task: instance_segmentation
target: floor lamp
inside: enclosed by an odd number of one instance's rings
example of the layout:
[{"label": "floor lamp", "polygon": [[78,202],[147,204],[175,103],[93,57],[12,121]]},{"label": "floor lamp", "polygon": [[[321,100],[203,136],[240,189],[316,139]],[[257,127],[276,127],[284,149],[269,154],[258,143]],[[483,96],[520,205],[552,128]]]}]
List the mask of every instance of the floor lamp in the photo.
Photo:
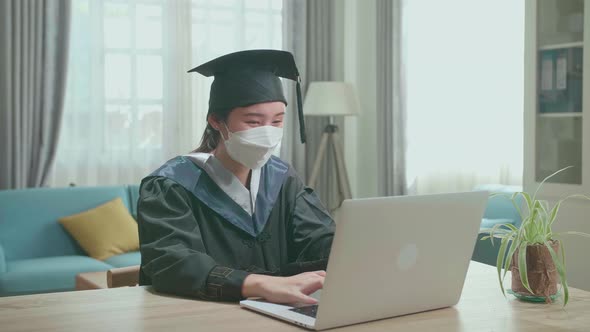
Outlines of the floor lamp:
[{"label": "floor lamp", "polygon": [[338,127],[334,122],[334,116],[345,116],[358,115],[359,111],[359,105],[354,88],[351,84],[344,82],[312,82],[309,86],[303,108],[306,116],[326,116],[330,118],[330,122],[324,129],[308,183],[308,186],[315,187],[320,171],[322,163],[328,154],[333,154],[335,162],[335,169],[339,191],[344,199],[352,198],[349,180],[345,165],[342,145],[339,139],[338,132]]}]

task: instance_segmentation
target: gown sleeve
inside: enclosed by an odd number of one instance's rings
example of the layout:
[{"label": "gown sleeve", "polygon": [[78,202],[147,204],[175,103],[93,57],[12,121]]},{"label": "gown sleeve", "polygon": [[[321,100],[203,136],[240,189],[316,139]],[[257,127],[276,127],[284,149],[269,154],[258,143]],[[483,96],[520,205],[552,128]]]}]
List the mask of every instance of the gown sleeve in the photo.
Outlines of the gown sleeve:
[{"label": "gown sleeve", "polygon": [[326,269],[328,259],[335,229],[335,225],[332,218],[315,193],[311,188],[306,187],[297,194],[291,220],[290,230],[291,236],[289,249],[289,253],[291,263],[285,266],[283,270],[285,274],[290,275],[307,271]]},{"label": "gown sleeve", "polygon": [[162,177],[154,177],[144,181],[141,187],[138,208],[138,219],[143,272],[151,279],[152,285],[156,291],[184,296],[194,297],[207,300],[228,301],[236,301],[242,299],[241,289],[248,272],[218,265],[215,260],[206,253],[198,223],[192,211],[189,194],[179,185],[173,181]]}]

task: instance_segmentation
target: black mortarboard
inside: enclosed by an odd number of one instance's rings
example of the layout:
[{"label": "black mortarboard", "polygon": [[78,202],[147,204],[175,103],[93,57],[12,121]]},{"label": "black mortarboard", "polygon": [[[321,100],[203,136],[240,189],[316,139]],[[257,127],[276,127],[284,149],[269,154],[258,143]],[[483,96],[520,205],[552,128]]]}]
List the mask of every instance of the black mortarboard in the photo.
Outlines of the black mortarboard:
[{"label": "black mortarboard", "polygon": [[286,78],[297,82],[296,86],[301,142],[305,143],[306,138],[301,96],[300,77],[292,54],[286,51],[272,50],[249,50],[228,54],[217,58],[190,70],[189,72],[197,72],[207,77],[214,76],[214,80],[211,86],[208,114],[214,113],[225,112],[237,107],[242,107],[265,102],[280,101],[287,104],[279,77]]}]

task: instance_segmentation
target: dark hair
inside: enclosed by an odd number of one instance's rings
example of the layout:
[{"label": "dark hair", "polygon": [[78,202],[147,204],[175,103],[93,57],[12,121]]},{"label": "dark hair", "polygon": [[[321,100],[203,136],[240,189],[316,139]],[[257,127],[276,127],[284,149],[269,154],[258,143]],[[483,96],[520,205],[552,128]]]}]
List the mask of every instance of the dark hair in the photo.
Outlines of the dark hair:
[{"label": "dark hair", "polygon": [[[208,122],[207,125],[202,136],[200,144],[198,148],[192,152],[199,152],[208,153],[216,149],[218,145],[221,140],[221,133],[210,125]],[[221,110],[217,111],[211,111],[207,118],[209,118],[209,116],[213,116],[222,121],[226,121],[228,117],[231,110]]]}]

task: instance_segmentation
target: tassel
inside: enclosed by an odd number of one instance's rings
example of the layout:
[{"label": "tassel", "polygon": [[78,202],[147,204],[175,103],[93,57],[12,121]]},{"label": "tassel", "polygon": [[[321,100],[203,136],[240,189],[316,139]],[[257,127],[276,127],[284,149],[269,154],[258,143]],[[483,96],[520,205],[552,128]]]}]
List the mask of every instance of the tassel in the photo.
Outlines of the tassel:
[{"label": "tassel", "polygon": [[306,133],[304,120],[303,107],[301,88],[301,83],[300,85],[301,80],[299,76],[297,78],[296,89],[297,99],[298,109],[298,113],[300,129],[300,134],[301,142],[302,144],[306,142]]}]

